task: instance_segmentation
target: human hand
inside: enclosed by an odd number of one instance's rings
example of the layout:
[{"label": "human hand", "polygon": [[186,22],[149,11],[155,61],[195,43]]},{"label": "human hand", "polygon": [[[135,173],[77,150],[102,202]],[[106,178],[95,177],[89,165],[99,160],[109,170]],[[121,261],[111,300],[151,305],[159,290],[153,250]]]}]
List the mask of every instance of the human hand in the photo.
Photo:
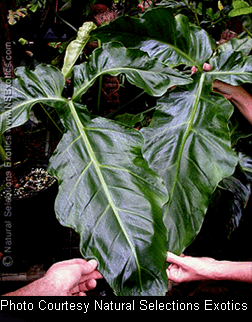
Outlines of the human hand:
[{"label": "human hand", "polygon": [[[245,90],[240,86],[236,86],[230,85],[218,80],[214,80],[212,85],[213,91],[223,95],[225,98],[232,101],[232,99],[236,97],[238,95],[244,94]],[[210,64],[206,63],[204,63],[203,67],[203,71],[208,72],[212,70],[212,66]],[[191,69],[191,73],[193,74],[197,72],[197,67],[195,66],[194,65]]]},{"label": "human hand", "polygon": [[[243,115],[248,121],[251,125],[252,123],[252,97],[242,86],[238,85],[234,86],[223,82],[218,80],[214,80],[212,85],[213,91],[218,93],[222,95],[236,106]],[[206,63],[202,66],[205,71],[210,71],[212,70],[212,66]]]},{"label": "human hand", "polygon": [[96,284],[96,279],[102,278],[101,274],[96,270],[97,262],[94,260],[87,261],[83,259],[74,259],[66,261],[60,262],[52,265],[45,275],[41,280],[41,293],[45,295],[65,296],[68,295],[83,296],[87,295],[84,292],[95,288]]},{"label": "human hand", "polygon": [[219,262],[211,258],[204,257],[202,258],[196,258],[182,255],[178,256],[170,252],[167,252],[167,262],[171,263],[166,271],[168,279],[172,281],[177,283],[195,281],[208,280],[215,279],[218,274],[219,266]]}]

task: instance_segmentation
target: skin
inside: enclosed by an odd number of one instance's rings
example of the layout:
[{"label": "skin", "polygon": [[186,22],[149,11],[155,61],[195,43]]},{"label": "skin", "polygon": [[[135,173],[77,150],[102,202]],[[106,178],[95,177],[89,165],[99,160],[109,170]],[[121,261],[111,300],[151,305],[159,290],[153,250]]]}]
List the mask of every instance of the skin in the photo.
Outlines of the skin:
[{"label": "skin", "polygon": [[235,86],[229,85],[217,80],[215,80],[213,84],[213,90],[223,95],[237,107],[243,115],[249,122],[252,126],[252,96],[245,90],[240,86]]},{"label": "skin", "polygon": [[83,259],[74,259],[66,261],[59,262],[51,266],[51,268],[46,272],[45,276],[39,279],[16,291],[9,293],[5,294],[5,296],[76,296],[86,296],[85,292],[94,289],[96,286],[96,280],[102,278],[101,274],[96,270],[97,262],[94,260],[87,261]]},{"label": "skin", "polygon": [[[243,115],[248,121],[252,126],[252,96],[241,86],[233,86],[225,83],[218,80],[213,81],[213,91],[217,92],[221,94],[236,106]],[[206,63],[203,66],[204,71],[210,71],[212,70],[212,66]],[[192,68],[192,74],[196,72],[198,70],[197,69],[194,65]]]},{"label": "skin", "polygon": [[170,264],[167,270],[167,275],[168,279],[172,281],[177,283],[194,281],[213,280],[228,280],[244,282],[252,283],[252,262],[238,262],[222,261],[218,261],[212,258],[203,257],[201,258],[186,256],[182,255],[178,256],[168,251],[167,256],[167,260]]}]

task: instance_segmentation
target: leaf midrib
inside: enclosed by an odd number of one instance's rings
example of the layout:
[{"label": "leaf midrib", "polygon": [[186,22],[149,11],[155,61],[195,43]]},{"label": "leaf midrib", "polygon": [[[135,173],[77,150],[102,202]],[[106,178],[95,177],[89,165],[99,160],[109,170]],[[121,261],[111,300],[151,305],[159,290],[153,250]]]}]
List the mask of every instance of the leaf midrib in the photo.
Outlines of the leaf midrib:
[{"label": "leaf midrib", "polygon": [[237,72],[231,70],[229,71],[213,71],[209,72],[210,77],[211,76],[218,75],[216,76],[221,75],[226,75],[235,76],[233,75],[237,76],[236,75],[240,76],[240,75],[244,76],[246,74],[251,75],[251,72],[245,71],[239,71],[241,72],[237,71]]},{"label": "leaf midrib", "polygon": [[[179,48],[176,46],[172,44],[161,40],[156,38],[153,38],[146,36],[143,35],[143,40],[140,42],[143,43],[146,41],[153,41],[161,43],[169,47],[173,50],[177,52],[178,54],[182,56],[189,61],[194,65],[198,67],[199,67],[198,64],[199,66],[198,62],[193,60],[189,55],[184,52]],[[124,32],[117,31],[116,34],[117,35],[116,40],[120,39],[119,35],[121,34],[121,38],[122,36],[124,37],[126,33]],[[132,37],[132,33],[127,33],[128,35]],[[151,58],[155,58],[155,55],[154,57]],[[164,62],[163,62],[163,63],[167,64]],[[142,45],[141,47],[143,47]],[[145,50],[144,52],[146,52]]]},{"label": "leaf midrib", "polygon": [[[151,39],[150,37],[150,40],[153,40],[164,44],[169,47],[176,52],[181,56],[186,59],[186,60],[191,62],[193,66],[199,67],[198,64],[199,66],[198,62],[191,58],[190,55],[187,54],[181,50],[181,49],[174,45],[169,43],[167,43],[163,41],[155,39]],[[165,62],[163,62],[163,63],[169,65]],[[175,66],[179,64],[179,63],[175,65]],[[155,57],[154,55],[153,59]],[[171,66],[173,66],[172,64]]]},{"label": "leaf midrib", "polygon": [[202,73],[199,83],[199,86],[196,93],[196,98],[193,107],[191,116],[189,120],[188,121],[188,125],[185,132],[181,145],[178,156],[177,163],[176,161],[177,166],[176,170],[173,184],[169,194],[170,196],[164,212],[164,218],[167,216],[170,205],[173,199],[174,190],[176,185],[178,181],[179,172],[180,168],[181,160],[185,144],[189,135],[192,130],[193,121],[198,108],[198,105],[200,98],[202,92],[205,75],[206,74]]},{"label": "leaf midrib", "polygon": [[[47,96],[49,97],[44,98],[42,97],[31,99],[28,100],[21,103],[22,104],[17,104],[13,106],[12,107],[11,112],[12,110],[12,116],[16,110],[18,110],[24,106],[24,109],[27,105],[31,105],[31,109],[33,105],[38,102],[47,103],[45,102],[53,100],[55,101],[59,101],[65,103],[67,103],[67,100],[63,98],[51,97]],[[7,109],[0,113],[1,121],[2,123],[2,117],[10,112],[9,108],[7,111]],[[15,117],[16,118],[18,118],[23,112],[23,110],[20,110]]]},{"label": "leaf midrib", "polygon": [[75,109],[74,105],[72,101],[69,101],[69,104],[70,110],[77,127],[80,134],[83,139],[87,149],[90,158],[94,166],[106,196],[109,203],[114,213],[123,233],[127,241],[134,256],[136,264],[138,269],[139,275],[139,280],[141,288],[142,291],[143,289],[140,271],[141,271],[141,267],[137,257],[137,255],[131,241],[127,235],[127,233],[122,222],[118,213],[117,208],[112,199],[104,178],[102,173],[100,169],[99,163],[94,153],[88,138],[86,134],[84,129]]}]

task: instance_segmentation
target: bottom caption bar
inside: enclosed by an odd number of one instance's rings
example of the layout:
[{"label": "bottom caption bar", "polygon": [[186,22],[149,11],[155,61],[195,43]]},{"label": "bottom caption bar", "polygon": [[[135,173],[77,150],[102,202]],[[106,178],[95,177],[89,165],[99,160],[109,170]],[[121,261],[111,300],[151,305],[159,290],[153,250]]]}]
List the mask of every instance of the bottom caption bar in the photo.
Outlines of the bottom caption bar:
[{"label": "bottom caption bar", "polygon": [[196,299],[191,298],[173,299],[166,297],[155,298],[149,297],[144,298],[140,297],[125,297],[101,298],[94,299],[93,297],[19,297],[11,298],[7,297],[0,297],[0,312],[3,316],[4,313],[34,313],[38,314],[47,313],[70,313],[72,312],[82,314],[97,312],[115,312],[185,312],[219,312],[223,311],[244,312],[249,312],[252,308],[251,302],[248,298],[228,299]]}]

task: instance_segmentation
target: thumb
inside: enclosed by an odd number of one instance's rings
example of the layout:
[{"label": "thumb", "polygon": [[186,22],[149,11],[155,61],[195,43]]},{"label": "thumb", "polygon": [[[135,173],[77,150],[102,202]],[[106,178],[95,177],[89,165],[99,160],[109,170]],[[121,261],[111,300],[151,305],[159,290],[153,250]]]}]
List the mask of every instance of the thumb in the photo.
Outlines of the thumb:
[{"label": "thumb", "polygon": [[90,274],[96,269],[98,264],[97,261],[92,259],[85,263],[81,264],[81,274],[84,275]]},{"label": "thumb", "polygon": [[170,252],[167,252],[167,256],[166,261],[172,264],[182,265],[183,261],[183,257],[178,256]]}]

